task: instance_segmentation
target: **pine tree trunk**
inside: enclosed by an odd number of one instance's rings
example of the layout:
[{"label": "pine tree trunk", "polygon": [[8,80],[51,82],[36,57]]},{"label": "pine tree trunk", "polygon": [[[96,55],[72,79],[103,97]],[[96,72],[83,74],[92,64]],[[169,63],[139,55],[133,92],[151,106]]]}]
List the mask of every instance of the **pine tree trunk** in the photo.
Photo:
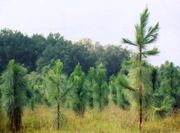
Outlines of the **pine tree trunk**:
[{"label": "pine tree trunk", "polygon": [[[21,107],[13,107],[13,108],[10,114],[11,115],[10,120],[10,128],[12,132],[15,132],[20,130],[22,126],[22,112]],[[17,89],[16,74],[14,78],[13,90],[14,104],[16,106],[18,105],[17,96]]]},{"label": "pine tree trunk", "polygon": [[141,130],[142,126],[142,84],[140,82],[139,89],[139,130]]},{"label": "pine tree trunk", "polygon": [[57,130],[61,129],[60,128],[60,94],[59,81],[57,84],[57,85],[58,98],[57,99]]},{"label": "pine tree trunk", "polygon": [[61,129],[60,128],[60,103],[58,101],[57,106],[57,130]]},{"label": "pine tree trunk", "polygon": [[141,131],[142,125],[142,109],[143,111],[142,106],[142,72],[141,68],[142,56],[142,47],[140,44],[139,50],[139,54],[140,68],[140,77],[139,90],[139,131]]}]

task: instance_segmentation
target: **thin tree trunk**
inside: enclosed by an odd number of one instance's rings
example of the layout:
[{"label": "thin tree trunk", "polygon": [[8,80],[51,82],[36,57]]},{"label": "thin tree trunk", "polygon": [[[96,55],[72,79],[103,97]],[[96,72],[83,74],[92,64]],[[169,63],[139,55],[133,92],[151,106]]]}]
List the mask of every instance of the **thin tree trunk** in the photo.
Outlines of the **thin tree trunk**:
[{"label": "thin tree trunk", "polygon": [[140,68],[140,78],[139,91],[139,131],[141,131],[142,127],[142,116],[143,118],[142,109],[143,111],[142,106],[142,72],[141,68],[142,56],[142,48],[141,44],[139,48],[139,52],[140,56],[139,54]]},{"label": "thin tree trunk", "polygon": [[57,130],[61,129],[60,128],[60,94],[59,81],[57,84],[57,85],[58,98],[57,99]]},{"label": "thin tree trunk", "polygon": [[60,103],[58,101],[57,106],[57,130],[61,129],[60,128]]},{"label": "thin tree trunk", "polygon": [[[10,128],[12,132],[15,132],[20,130],[22,126],[22,112],[21,107],[13,107],[11,114],[10,121]],[[17,84],[16,75],[13,76],[15,76],[13,80],[13,90],[14,104],[16,106],[18,105],[17,96]]]},{"label": "thin tree trunk", "polygon": [[141,130],[142,126],[142,84],[140,82],[139,89],[139,130]]}]

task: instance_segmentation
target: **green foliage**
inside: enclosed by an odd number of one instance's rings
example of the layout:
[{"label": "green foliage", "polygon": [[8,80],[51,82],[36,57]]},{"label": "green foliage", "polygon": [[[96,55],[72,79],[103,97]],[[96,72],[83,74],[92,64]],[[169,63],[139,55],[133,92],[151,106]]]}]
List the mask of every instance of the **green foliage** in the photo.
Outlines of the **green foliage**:
[{"label": "green foliage", "polygon": [[178,71],[178,67],[177,69],[173,64],[174,63],[166,62],[165,64],[160,66],[158,77],[159,75],[159,87],[156,91],[155,95],[154,96],[154,107],[156,107],[154,111],[162,116],[163,116],[167,113],[171,112],[174,109],[176,109],[180,107],[179,100],[180,102],[180,81],[178,80],[180,76],[180,71]]},{"label": "green foliage", "polygon": [[44,50],[41,57],[38,59],[37,64],[38,69],[40,69],[44,66],[50,64],[51,64],[56,60],[60,58],[64,65],[63,70],[63,71],[68,74],[70,74],[73,70],[78,62],[82,65],[82,68],[86,73],[90,66],[94,65],[95,61],[95,60],[90,53],[86,47],[82,45],[78,45],[78,44],[73,45],[71,41],[65,40],[61,35],[57,33],[58,34],[50,34],[47,38],[48,45],[47,46]]},{"label": "green foliage", "polygon": [[69,80],[69,82],[71,90],[70,94],[71,106],[75,113],[80,116],[83,116],[84,114],[85,109],[86,105],[86,97],[87,91],[84,86],[85,76],[86,75],[82,72],[80,64],[78,63],[75,68],[73,72],[71,74]]},{"label": "green foliage", "polygon": [[99,52],[97,48],[97,53],[103,53],[97,57],[98,59],[97,63],[96,64],[102,63],[105,66],[108,79],[112,74],[117,74],[119,70],[121,67],[121,65],[123,61],[128,59],[129,57],[129,51],[126,49],[124,49],[120,46],[108,45],[104,50],[104,51],[100,49],[99,48]]},{"label": "green foliage", "polygon": [[110,78],[109,85],[110,92],[111,96],[112,102],[117,105],[117,96],[116,83],[115,82],[116,78],[113,74]]},{"label": "green foliage", "polygon": [[4,29],[0,31],[0,56],[1,62],[0,67],[0,71],[3,71],[8,63],[9,60],[12,59],[21,64],[23,64],[31,70],[35,70],[36,68],[36,62],[39,57],[41,54],[45,46],[46,46],[45,39],[43,36],[39,35],[33,35],[32,38],[31,38],[26,35],[25,35],[18,31],[13,31],[8,29]]},{"label": "green foliage", "polygon": [[179,81],[180,77],[180,69],[174,66],[175,65],[171,62],[166,62],[165,64],[160,67],[160,74],[159,79],[160,77],[161,81],[165,81],[163,80],[167,81],[168,85],[169,86],[170,86],[171,93],[169,94],[174,97],[176,102],[175,103],[173,106],[176,107],[180,107],[180,102],[179,104],[180,98],[180,79]]},{"label": "green foliage", "polygon": [[60,63],[60,60],[59,60],[55,61],[55,62],[52,68],[49,69],[46,76],[45,81],[47,91],[48,99],[52,102],[50,103],[54,103],[55,101],[55,103],[60,102],[60,98],[61,92],[63,86],[63,82],[64,78],[62,74],[62,70],[63,66],[61,61]]},{"label": "green foliage", "polygon": [[24,67],[18,64],[16,64],[14,60],[11,60],[8,65],[6,70],[3,74],[3,82],[1,86],[2,90],[2,94],[3,104],[7,113],[7,115],[9,119],[9,125],[12,131],[17,130],[18,130],[21,128],[22,124],[22,119],[21,121],[23,110],[23,108],[27,101],[27,97],[26,93],[28,88],[27,83],[26,75],[27,71]]},{"label": "green foliage", "polygon": [[94,79],[95,77],[94,89],[93,98],[94,106],[98,108],[101,112],[103,110],[104,106],[108,104],[108,97],[109,91],[108,86],[106,80],[106,71],[104,66],[102,65],[104,64],[100,64],[96,66],[95,74]]},{"label": "green foliage", "polygon": [[[128,62],[124,65],[122,69],[124,73],[125,68],[128,68],[128,75],[127,77],[122,75],[121,76],[119,84],[115,84],[115,82],[113,82],[118,77],[114,77],[110,83],[110,87],[113,89],[121,85],[127,89],[131,90],[134,89],[136,90],[135,93],[131,92],[132,93],[128,93],[127,98],[131,106],[129,107],[133,108],[137,108],[139,106],[138,103],[139,98],[138,95],[137,91],[138,85],[138,81],[141,80],[142,82],[143,88],[143,92],[142,96],[143,100],[144,117],[147,118],[152,118],[152,114],[153,112],[156,117],[161,117],[165,116],[170,113],[175,109],[179,108],[179,95],[180,97],[179,89],[180,83],[178,79],[179,79],[179,74],[178,67],[176,67],[171,63],[167,62],[159,68],[155,68],[144,62],[141,66],[141,70],[143,74],[141,79],[138,78],[140,69],[138,67],[134,67],[139,64],[133,60],[137,58],[135,57]],[[112,90],[115,95],[111,95],[115,98],[117,97],[117,93],[113,90]],[[135,88],[131,88],[132,85]],[[114,88],[111,87],[114,86]]]},{"label": "green foliage", "polygon": [[60,127],[60,120],[61,110],[62,100],[64,96],[64,95],[63,91],[64,93],[65,86],[64,88],[65,77],[62,73],[63,65],[61,61],[60,60],[56,60],[52,68],[50,68],[47,72],[47,74],[45,78],[45,83],[47,88],[46,92],[47,90],[48,101],[49,99],[50,103],[58,105],[57,106],[57,129],[61,128]]},{"label": "green foliage", "polygon": [[5,121],[5,116],[2,104],[2,92],[1,91],[2,91],[0,87],[0,131],[0,132],[4,132],[2,131],[4,130],[6,125],[5,126],[6,122],[5,124],[6,119]]},{"label": "green foliage", "polygon": [[8,29],[0,30],[0,56],[1,62],[0,67],[0,71],[4,70],[10,59],[14,59],[17,63],[23,64],[31,71],[39,70],[40,71],[44,66],[51,65],[59,58],[63,63],[63,72],[69,75],[73,71],[75,67],[78,62],[80,63],[84,72],[87,73],[90,67],[94,66],[102,62],[105,66],[107,70],[107,75],[108,77],[113,74],[117,73],[121,65],[122,61],[129,57],[129,51],[121,46],[116,46],[110,45],[106,47],[101,45],[96,42],[95,44],[89,39],[83,39],[77,42],[73,43],[71,41],[67,40],[62,36],[58,33],[50,33],[47,37],[37,34],[32,35],[31,37],[24,34],[18,31],[13,31]]},{"label": "green foliage", "polygon": [[29,104],[32,109],[36,108],[35,107],[35,105],[43,104],[50,105],[50,101],[49,103],[46,93],[46,87],[44,83],[45,72],[44,74],[43,71],[41,73],[35,72],[30,72],[32,73],[28,74],[28,78],[30,90],[31,97],[29,101]]},{"label": "green foliage", "polygon": [[163,117],[164,116],[172,111],[174,102],[175,102],[175,100],[173,96],[171,96],[172,90],[171,91],[170,86],[167,81],[163,81],[163,83],[162,81],[159,89],[155,91],[153,98],[153,105],[152,107],[155,114],[155,115]]},{"label": "green foliage", "polygon": [[124,38],[122,39],[123,43],[124,43],[135,46],[136,48],[137,46],[139,59],[142,57],[147,57],[152,55],[156,55],[158,52],[157,48],[154,48],[150,50],[147,50],[147,45],[154,42],[154,40],[155,42],[158,36],[159,25],[158,23],[154,26],[149,26],[151,27],[147,28],[147,24],[149,16],[149,13],[147,7],[141,15],[140,18],[140,23],[135,26],[135,30],[136,40],[137,41],[133,42],[129,40]]},{"label": "green foliage", "polygon": [[87,105],[91,108],[97,107],[101,112],[103,110],[104,106],[108,104],[108,99],[109,91],[108,86],[106,80],[106,70],[103,64],[102,63],[98,65],[95,68],[93,67],[90,68],[84,85],[87,91]]},{"label": "green foliage", "polygon": [[126,95],[127,91],[128,90],[124,90],[127,89],[120,84],[121,83],[123,82],[126,87],[128,87],[127,84],[126,80],[124,79],[124,75],[123,75],[120,73],[116,76],[111,77],[110,84],[109,82],[109,87],[111,91],[111,96],[113,103],[119,106],[119,107],[124,109],[129,107],[129,105],[128,96]]},{"label": "green foliage", "polygon": [[93,96],[96,85],[95,76],[95,68],[93,67],[91,67],[88,72],[88,74],[84,85],[87,91],[87,106],[91,108],[95,107],[94,106],[94,101]]},{"label": "green foliage", "polygon": [[[131,108],[133,108],[137,109],[138,106],[139,114],[139,128],[141,131],[143,115],[143,114],[148,111],[146,110],[150,107],[148,106],[151,102],[151,100],[149,100],[149,97],[152,96],[152,91],[151,86],[148,81],[149,81],[151,76],[151,72],[148,69],[148,67],[146,61],[143,59],[149,57],[149,56],[156,55],[158,52],[157,48],[152,48],[154,49],[147,50],[147,46],[150,44],[151,44],[157,40],[158,32],[159,28],[159,24],[158,23],[154,26],[147,28],[147,26],[149,15],[148,9],[146,8],[142,14],[140,16],[140,21],[139,23],[135,25],[135,36],[136,40],[134,42],[127,39],[122,38],[123,43],[124,43],[135,46],[137,50],[137,51],[134,55],[134,61],[132,67],[130,68],[128,76],[130,81],[130,85],[128,86],[134,86],[130,88],[138,88],[138,94],[137,91],[134,91],[134,92],[130,99],[131,103]],[[127,86],[124,82],[120,82],[120,84],[127,88]]]}]

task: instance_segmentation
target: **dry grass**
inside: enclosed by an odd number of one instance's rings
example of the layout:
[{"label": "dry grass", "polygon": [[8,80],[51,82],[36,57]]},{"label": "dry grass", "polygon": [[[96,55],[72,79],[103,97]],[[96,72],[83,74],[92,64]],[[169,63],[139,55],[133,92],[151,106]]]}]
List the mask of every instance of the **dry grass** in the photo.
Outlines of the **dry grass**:
[{"label": "dry grass", "polygon": [[[35,109],[37,110],[31,111],[30,109],[26,108],[24,112],[23,122],[24,130],[23,128],[23,133],[138,133],[138,127],[137,123],[136,114],[128,111],[124,111],[114,106],[107,107],[103,112],[99,112],[95,110],[88,110],[85,114],[84,118],[78,117],[70,110],[63,110],[64,114],[63,122],[63,126],[61,127],[60,131],[57,131],[54,119],[55,119],[55,110],[49,108],[45,106],[40,106]],[[176,114],[160,120],[156,120],[143,123],[143,133],[179,133],[180,131],[180,114]]]}]

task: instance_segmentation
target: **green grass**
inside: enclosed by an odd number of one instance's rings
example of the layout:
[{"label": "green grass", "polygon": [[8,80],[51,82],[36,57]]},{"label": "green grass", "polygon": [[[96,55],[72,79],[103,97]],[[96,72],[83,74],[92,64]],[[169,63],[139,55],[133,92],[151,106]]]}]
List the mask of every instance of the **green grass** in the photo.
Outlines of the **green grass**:
[{"label": "green grass", "polygon": [[[50,108],[45,106],[39,106],[33,111],[27,108],[25,109],[23,117],[23,133],[138,133],[138,125],[137,114],[128,111],[124,111],[118,108],[119,107],[111,106],[107,107],[103,112],[99,112],[95,110],[90,110],[86,111],[85,116],[82,118],[77,116],[70,110],[62,110],[63,114],[63,118],[61,123],[62,125],[61,129],[58,131],[56,130],[55,113],[55,109]],[[179,133],[180,131],[180,114],[174,114],[172,115],[167,117],[163,119],[158,120],[154,120],[143,123],[143,127],[142,132],[145,133]]]}]

